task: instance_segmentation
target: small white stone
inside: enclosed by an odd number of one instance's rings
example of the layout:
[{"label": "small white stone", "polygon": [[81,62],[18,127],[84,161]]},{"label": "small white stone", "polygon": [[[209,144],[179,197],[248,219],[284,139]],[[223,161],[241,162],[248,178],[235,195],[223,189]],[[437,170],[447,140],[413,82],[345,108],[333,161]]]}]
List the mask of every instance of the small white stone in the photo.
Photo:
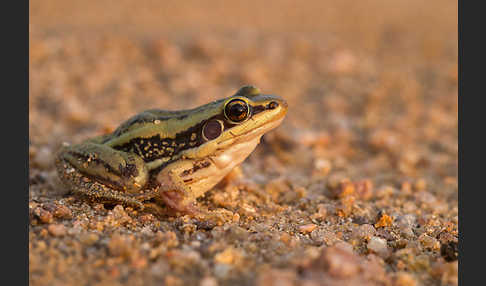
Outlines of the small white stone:
[{"label": "small white stone", "polygon": [[41,168],[46,169],[50,167],[53,163],[53,155],[51,150],[47,147],[42,147],[37,153],[35,159],[36,162]]},{"label": "small white stone", "polygon": [[368,250],[375,253],[381,257],[384,258],[388,257],[390,255],[390,251],[388,247],[387,242],[385,239],[379,237],[373,236],[370,240],[367,245]]},{"label": "small white stone", "polygon": [[206,277],[202,279],[200,283],[200,286],[217,286],[218,284],[217,280],[213,277]]}]

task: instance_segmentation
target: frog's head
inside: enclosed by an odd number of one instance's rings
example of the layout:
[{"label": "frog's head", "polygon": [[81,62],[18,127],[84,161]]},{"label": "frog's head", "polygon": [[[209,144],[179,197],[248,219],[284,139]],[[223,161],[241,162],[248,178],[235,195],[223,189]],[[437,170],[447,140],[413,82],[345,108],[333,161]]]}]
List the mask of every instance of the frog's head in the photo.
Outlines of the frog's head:
[{"label": "frog's head", "polygon": [[204,158],[208,156],[217,161],[220,159],[226,162],[220,162],[221,167],[230,161],[239,164],[251,153],[259,142],[262,135],[279,125],[286,115],[288,106],[285,100],[278,96],[262,94],[258,88],[251,86],[244,86],[238,90],[235,94],[229,97],[209,104],[204,107],[206,114],[212,114],[201,126],[200,132],[201,136],[202,144],[196,148],[189,150],[188,157],[197,158]]},{"label": "frog's head", "polygon": [[[279,125],[282,121],[287,112],[287,103],[278,96],[262,94],[259,89],[251,86],[244,86],[233,95],[227,98],[218,100],[192,110],[185,111],[179,115],[182,121],[177,124],[169,124],[180,130],[186,130],[177,134],[181,138],[189,141],[184,144],[185,149],[181,151],[177,156],[183,160],[175,161],[170,167],[172,172],[176,172],[189,191],[184,196],[186,200],[191,200],[213,187],[236,166],[248,157],[260,141],[261,136]],[[160,172],[158,181],[164,181],[164,172]]]},{"label": "frog's head", "polygon": [[[263,134],[279,125],[286,114],[288,105],[282,98],[274,95],[263,95],[258,88],[251,86],[244,86],[238,90],[236,94],[230,97],[223,102],[221,107],[224,118],[219,120],[220,128],[217,128],[213,121],[208,121],[203,129],[203,138],[209,141],[213,140],[220,145],[235,141],[250,140],[257,137],[260,138]],[[213,136],[218,134],[220,129],[220,136]]]},{"label": "frog's head", "polygon": [[259,89],[252,86],[243,86],[233,96],[213,102],[190,111],[193,122],[199,122],[191,128],[195,142],[192,148],[185,150],[179,155],[183,158],[193,159],[195,163],[180,169],[180,175],[183,181],[191,191],[191,196],[197,197],[216,184],[236,166],[246,159],[255,148],[264,134],[279,125],[287,113],[287,102],[278,96],[262,94]]}]

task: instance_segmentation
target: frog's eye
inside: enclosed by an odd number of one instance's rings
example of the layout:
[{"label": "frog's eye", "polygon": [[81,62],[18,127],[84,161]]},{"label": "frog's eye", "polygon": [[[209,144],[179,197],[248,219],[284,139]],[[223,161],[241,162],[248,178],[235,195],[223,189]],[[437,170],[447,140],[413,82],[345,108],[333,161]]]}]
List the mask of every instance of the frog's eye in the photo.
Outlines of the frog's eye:
[{"label": "frog's eye", "polygon": [[210,120],[204,125],[202,133],[204,139],[208,141],[211,140],[215,139],[221,135],[223,127],[222,123],[218,120],[212,119],[214,120]]},{"label": "frog's eye", "polygon": [[226,104],[224,111],[225,117],[229,120],[236,123],[242,122],[248,118],[250,109],[249,108],[248,103],[241,99],[233,99]]}]

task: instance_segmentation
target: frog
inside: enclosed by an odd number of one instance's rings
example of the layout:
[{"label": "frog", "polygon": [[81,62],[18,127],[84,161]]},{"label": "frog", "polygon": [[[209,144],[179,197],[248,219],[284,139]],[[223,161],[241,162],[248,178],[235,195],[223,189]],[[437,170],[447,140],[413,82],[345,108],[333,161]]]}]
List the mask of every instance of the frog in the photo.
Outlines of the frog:
[{"label": "frog", "polygon": [[55,163],[58,175],[63,184],[73,193],[99,203],[119,204],[142,210],[148,206],[164,206],[178,213],[197,213],[196,200],[214,187],[245,160],[256,148],[264,134],[280,125],[287,112],[288,104],[282,97],[270,94],[263,94],[256,86],[246,85],[237,90],[233,95],[213,101],[204,105],[191,109],[177,111],[173,110],[153,109],[143,111],[125,121],[111,133],[100,135],[77,144],[64,144],[56,154]]}]

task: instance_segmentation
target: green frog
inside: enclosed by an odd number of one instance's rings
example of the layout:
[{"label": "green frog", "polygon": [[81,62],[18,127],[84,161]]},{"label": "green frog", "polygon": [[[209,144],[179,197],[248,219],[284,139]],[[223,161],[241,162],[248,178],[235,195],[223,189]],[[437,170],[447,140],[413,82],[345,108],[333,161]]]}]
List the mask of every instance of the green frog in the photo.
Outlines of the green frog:
[{"label": "green frog", "polygon": [[63,146],[56,156],[56,166],[60,179],[73,192],[87,196],[91,200],[104,203],[118,203],[141,209],[150,204],[165,205],[172,210],[183,213],[193,213],[196,209],[195,200],[216,185],[235,167],[244,161],[257,146],[262,135],[280,125],[286,115],[288,106],[285,100],[278,96],[262,94],[259,89],[253,86],[244,86],[233,95],[193,109],[178,111],[169,111],[157,109],[147,110],[134,116],[123,123],[112,133],[89,139],[79,144]]}]

